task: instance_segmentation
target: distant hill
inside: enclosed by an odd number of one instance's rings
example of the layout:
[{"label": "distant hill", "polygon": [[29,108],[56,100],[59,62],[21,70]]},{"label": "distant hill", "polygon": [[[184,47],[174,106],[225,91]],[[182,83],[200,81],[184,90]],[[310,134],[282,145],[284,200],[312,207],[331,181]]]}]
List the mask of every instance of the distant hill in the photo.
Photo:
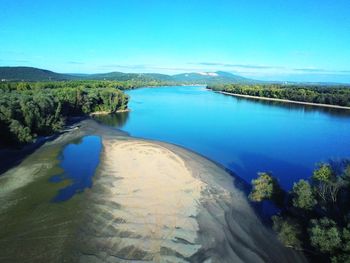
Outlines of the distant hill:
[{"label": "distant hill", "polygon": [[170,75],[151,73],[130,73],[114,72],[99,74],[93,74],[85,76],[86,79],[97,80],[110,80],[125,81],[129,80],[140,81],[159,81],[179,83],[190,84],[209,84],[232,83],[255,83],[259,81],[253,80],[239,76],[227,72],[223,72],[217,71],[219,72],[188,73],[174,75]]},{"label": "distant hill", "polygon": [[211,72],[189,73],[185,73],[172,76],[175,81],[183,82],[187,83],[208,84],[213,84],[234,83],[239,83],[243,84],[247,83],[257,83],[261,81],[249,79],[247,78],[229,73],[229,72],[218,71],[216,72]]},{"label": "distant hill", "polygon": [[77,77],[71,75],[65,74],[56,73],[48,70],[41,69],[30,67],[0,67],[0,80],[3,81],[55,81],[70,80],[77,79]]},{"label": "distant hill", "polygon": [[109,72],[111,73],[93,74],[87,75],[86,74],[85,79],[96,80],[105,80],[126,81],[131,80],[136,81],[173,81],[172,77],[168,75],[152,73],[131,73],[113,72]]},{"label": "distant hill", "polygon": [[227,72],[222,71],[210,72],[199,72],[185,73],[173,75],[160,74],[156,73],[130,73],[114,72],[95,74],[89,74],[75,73],[63,74],[43,69],[28,67],[0,67],[0,81],[55,81],[78,80],[105,80],[124,81],[157,82],[162,82],[169,85],[194,84],[208,85],[237,83],[238,84],[282,84],[305,85],[336,86],[335,85],[345,86],[344,84],[338,83],[299,82],[267,81],[256,80],[247,78]]},{"label": "distant hill", "polygon": [[51,81],[74,80],[104,80],[127,81],[133,81],[152,82],[150,81],[165,82],[171,84],[211,84],[234,83],[258,83],[259,81],[246,78],[226,72],[219,71],[215,72],[186,73],[174,75],[169,75],[153,73],[130,73],[114,72],[98,74],[63,74],[57,73],[47,70],[29,67],[0,67],[0,80],[5,81]]}]

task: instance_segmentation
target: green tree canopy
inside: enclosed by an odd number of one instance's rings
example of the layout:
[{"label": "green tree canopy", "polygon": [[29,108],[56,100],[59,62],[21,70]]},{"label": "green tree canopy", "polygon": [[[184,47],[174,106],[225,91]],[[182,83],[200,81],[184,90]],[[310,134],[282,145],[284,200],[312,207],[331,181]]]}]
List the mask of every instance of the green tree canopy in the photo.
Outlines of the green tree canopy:
[{"label": "green tree canopy", "polygon": [[277,216],[273,216],[272,218],[273,222],[273,228],[278,234],[278,238],[286,247],[290,247],[296,249],[300,249],[302,244],[300,240],[301,231],[300,230],[300,226],[296,223],[291,220],[290,219],[286,220],[281,217]]},{"label": "green tree canopy", "polygon": [[326,253],[331,253],[336,250],[341,248],[341,233],[338,228],[336,222],[327,218],[323,218],[319,220],[315,219],[311,221],[311,227],[309,228],[311,245],[313,246],[321,252]]},{"label": "green tree canopy", "polygon": [[252,184],[253,188],[249,196],[250,200],[258,202],[265,200],[270,200],[277,204],[278,205],[282,205],[281,200],[283,203],[283,191],[279,185],[277,181],[271,174],[267,173],[259,173],[257,179],[252,180]]},{"label": "green tree canopy", "polygon": [[[277,215],[272,217],[273,224],[273,228],[277,233],[279,240],[286,246],[294,249],[303,250],[312,260],[312,262],[327,262],[339,263],[350,262],[350,164],[350,160],[334,160],[329,163],[323,163],[318,166],[313,173],[310,181],[300,180],[294,184],[292,190],[285,194]],[[252,181],[253,187],[250,197],[253,201],[274,200],[275,182],[270,174],[262,173],[256,179]]]},{"label": "green tree canopy", "polygon": [[79,82],[64,82],[24,83],[26,82],[0,84],[0,145],[19,145],[33,141],[38,136],[45,136],[50,135],[62,128],[67,117],[83,115],[98,111],[103,111],[107,113],[113,113],[119,110],[127,110],[128,96],[116,88],[115,83],[103,82]]},{"label": "green tree canopy", "polygon": [[311,186],[308,182],[304,180],[300,180],[298,183],[294,183],[292,192],[293,194],[293,199],[292,201],[294,206],[298,208],[309,210],[311,210],[317,202],[314,196]]},{"label": "green tree canopy", "polygon": [[333,172],[331,166],[328,164],[323,163],[319,165],[318,169],[315,170],[312,177],[313,180],[321,182],[328,182],[332,179],[333,175]]}]

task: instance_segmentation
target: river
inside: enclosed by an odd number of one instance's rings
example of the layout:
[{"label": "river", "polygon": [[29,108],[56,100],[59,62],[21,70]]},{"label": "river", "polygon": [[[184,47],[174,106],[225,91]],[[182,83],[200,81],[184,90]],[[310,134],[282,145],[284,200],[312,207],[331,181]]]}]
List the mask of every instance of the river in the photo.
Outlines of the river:
[{"label": "river", "polygon": [[127,91],[131,99],[129,105],[132,112],[100,118],[103,123],[119,128],[127,132],[132,136],[163,141],[183,146],[219,163],[233,172],[248,183],[260,172],[265,171],[272,172],[279,180],[283,187],[289,189],[297,179],[310,177],[317,163],[333,159],[350,158],[350,112],[345,110],[333,109],[248,99],[215,93],[203,87],[193,86],[180,86],[176,87],[143,88]]}]

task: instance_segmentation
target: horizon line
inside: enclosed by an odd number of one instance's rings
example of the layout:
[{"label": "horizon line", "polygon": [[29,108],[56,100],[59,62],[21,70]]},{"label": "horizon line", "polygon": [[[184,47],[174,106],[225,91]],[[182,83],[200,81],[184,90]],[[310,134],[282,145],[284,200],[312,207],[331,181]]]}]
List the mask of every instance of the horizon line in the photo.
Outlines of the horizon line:
[{"label": "horizon line", "polygon": [[[73,75],[97,75],[114,73],[131,74],[157,74],[167,76],[174,76],[184,74],[199,74],[204,75],[204,73],[216,73],[220,72],[232,74],[232,75],[254,81],[270,83],[276,82],[283,83],[301,83],[310,84],[314,83],[325,84],[346,85],[350,85],[350,81],[326,81],[318,80],[320,81],[306,80],[301,81],[297,80],[281,80],[275,79],[265,80],[258,77],[253,77],[241,75],[240,73],[222,70],[202,71],[204,70],[192,71],[183,72],[181,73],[169,74],[158,72],[129,72],[114,70],[116,71],[107,71],[98,73],[96,72],[92,73],[74,72],[62,72],[46,68],[18,65],[12,66],[8,66],[0,65],[0,68],[29,68],[48,71],[58,74],[75,76]],[[216,77],[214,76],[206,75],[210,77]],[[312,69],[310,72],[315,73]],[[342,72],[347,72],[346,70]]]}]

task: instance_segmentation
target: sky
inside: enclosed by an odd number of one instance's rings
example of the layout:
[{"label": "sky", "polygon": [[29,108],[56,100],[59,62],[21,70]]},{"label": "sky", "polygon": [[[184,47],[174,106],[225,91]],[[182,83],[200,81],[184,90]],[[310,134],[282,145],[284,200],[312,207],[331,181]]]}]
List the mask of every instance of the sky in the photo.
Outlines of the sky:
[{"label": "sky", "polygon": [[268,0],[264,1],[258,0],[122,0],[0,0],[0,66],[30,66],[43,68],[63,73],[93,73],[119,71],[126,72],[154,72],[171,74],[222,70],[247,77],[265,80],[350,82],[350,0]]}]

